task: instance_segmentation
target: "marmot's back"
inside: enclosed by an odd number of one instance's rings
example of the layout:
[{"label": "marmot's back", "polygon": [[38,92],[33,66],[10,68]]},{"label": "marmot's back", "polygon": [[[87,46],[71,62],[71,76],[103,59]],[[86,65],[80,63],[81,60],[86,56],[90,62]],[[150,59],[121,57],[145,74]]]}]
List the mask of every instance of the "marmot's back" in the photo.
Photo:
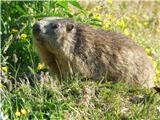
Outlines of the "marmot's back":
[{"label": "marmot's back", "polygon": [[34,25],[33,30],[33,34],[35,39],[34,41],[39,51],[42,60],[49,66],[52,71],[58,75],[63,77],[67,76],[67,72],[78,73],[84,76],[93,78],[94,79],[98,79],[105,76],[109,80],[117,81],[120,80],[124,80],[129,83],[137,83],[149,87],[154,87],[152,79],[154,75],[154,70],[147,56],[143,50],[131,40],[127,37],[121,34],[110,31],[99,29],[95,29],[85,24],[80,23],[76,23],[71,20],[62,18],[56,18],[46,18],[39,21]]}]

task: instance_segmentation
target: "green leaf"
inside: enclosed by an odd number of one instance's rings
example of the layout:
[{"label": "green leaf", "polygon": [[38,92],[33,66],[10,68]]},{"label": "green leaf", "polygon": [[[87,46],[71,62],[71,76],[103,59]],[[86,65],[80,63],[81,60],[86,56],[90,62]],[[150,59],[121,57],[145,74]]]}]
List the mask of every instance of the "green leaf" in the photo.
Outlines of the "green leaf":
[{"label": "green leaf", "polygon": [[57,2],[58,5],[68,10],[68,2],[62,1]]},{"label": "green leaf", "polygon": [[21,13],[24,14],[25,14],[25,11],[22,9],[23,8],[18,5],[16,5],[17,10]]},{"label": "green leaf", "polygon": [[82,9],[81,5],[75,0],[71,1],[68,2],[70,3],[74,6],[80,9]]}]

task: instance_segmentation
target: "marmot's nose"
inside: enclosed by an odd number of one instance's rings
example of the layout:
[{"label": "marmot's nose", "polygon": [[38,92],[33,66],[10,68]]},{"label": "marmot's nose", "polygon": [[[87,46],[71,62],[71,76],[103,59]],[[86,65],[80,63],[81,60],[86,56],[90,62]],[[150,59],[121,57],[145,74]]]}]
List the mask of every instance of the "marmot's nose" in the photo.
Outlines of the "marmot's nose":
[{"label": "marmot's nose", "polygon": [[40,31],[40,24],[39,23],[35,23],[33,26],[33,33],[39,33]]}]

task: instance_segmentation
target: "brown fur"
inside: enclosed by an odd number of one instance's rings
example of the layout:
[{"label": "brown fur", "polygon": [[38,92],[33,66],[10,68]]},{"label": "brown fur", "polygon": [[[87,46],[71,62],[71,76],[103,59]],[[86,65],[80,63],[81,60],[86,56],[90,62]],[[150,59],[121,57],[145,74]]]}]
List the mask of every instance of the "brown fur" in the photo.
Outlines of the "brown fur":
[{"label": "brown fur", "polygon": [[[68,73],[72,72],[72,74],[78,73],[84,76],[89,77],[95,79],[99,79],[103,76],[109,80],[116,81],[123,80],[128,83],[135,84],[140,84],[147,87],[152,87],[154,86],[153,82],[154,72],[153,66],[152,66],[150,61],[142,48],[135,44],[131,39],[126,36],[122,34],[110,31],[109,30],[95,29],[88,25],[74,22],[71,20],[63,18],[56,18],[45,18],[37,22],[36,24],[40,25],[40,32],[36,32],[35,25],[33,28],[33,34],[35,39],[34,41],[42,60],[52,71],[54,73],[65,78]],[[58,24],[58,28],[54,28],[54,24]],[[49,31],[47,34],[46,30]]]}]

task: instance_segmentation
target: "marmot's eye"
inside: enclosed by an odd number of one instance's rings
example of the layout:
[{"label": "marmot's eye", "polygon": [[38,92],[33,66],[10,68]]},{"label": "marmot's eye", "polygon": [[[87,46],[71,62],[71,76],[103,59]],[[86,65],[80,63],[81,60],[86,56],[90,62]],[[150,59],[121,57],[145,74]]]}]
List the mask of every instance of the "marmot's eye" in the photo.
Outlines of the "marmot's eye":
[{"label": "marmot's eye", "polygon": [[68,23],[66,27],[68,33],[69,32],[74,28],[74,25],[70,23]]},{"label": "marmot's eye", "polygon": [[51,28],[54,29],[58,28],[58,24],[51,24]]}]

